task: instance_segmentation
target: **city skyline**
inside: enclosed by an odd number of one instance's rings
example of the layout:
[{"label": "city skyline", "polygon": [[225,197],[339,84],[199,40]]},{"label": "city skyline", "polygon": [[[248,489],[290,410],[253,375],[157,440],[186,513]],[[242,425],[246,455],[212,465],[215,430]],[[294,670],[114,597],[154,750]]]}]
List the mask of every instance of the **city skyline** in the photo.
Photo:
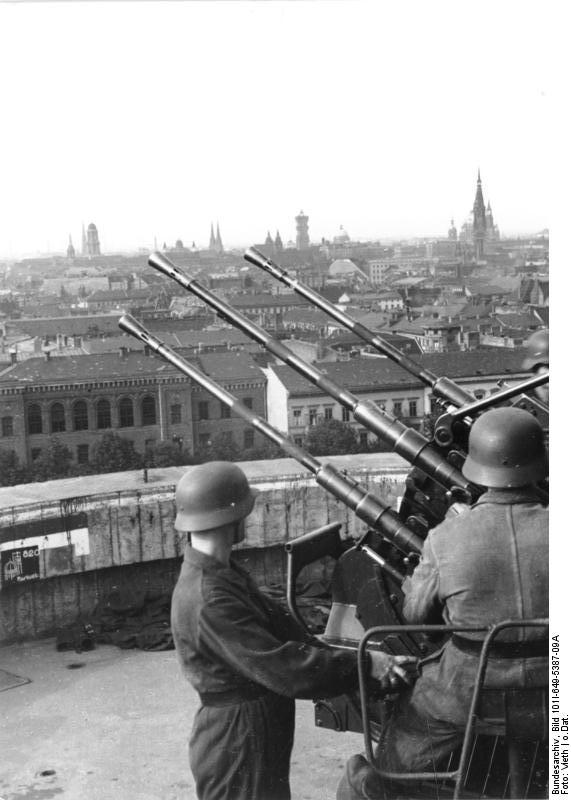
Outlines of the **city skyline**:
[{"label": "city skyline", "polygon": [[0,210],[0,256],[65,250],[70,233],[76,247],[81,225],[97,224],[103,252],[131,251],[177,241],[206,247],[211,223],[220,223],[225,247],[246,247],[279,229],[284,243],[295,239],[294,218],[301,208],[310,216],[310,241],[333,238],[341,226],[356,240],[444,236],[452,217],[459,228],[470,213],[478,168],[502,235],[528,235],[549,227],[550,172],[545,163],[553,143],[545,120],[549,112],[549,20],[534,3],[469,3],[462,6],[443,0],[427,5],[414,1],[400,5],[322,0],[318,2],[226,3],[0,3],[0,24],[7,35],[0,66],[14,77],[0,88],[6,123],[0,132],[0,151],[4,156]]}]

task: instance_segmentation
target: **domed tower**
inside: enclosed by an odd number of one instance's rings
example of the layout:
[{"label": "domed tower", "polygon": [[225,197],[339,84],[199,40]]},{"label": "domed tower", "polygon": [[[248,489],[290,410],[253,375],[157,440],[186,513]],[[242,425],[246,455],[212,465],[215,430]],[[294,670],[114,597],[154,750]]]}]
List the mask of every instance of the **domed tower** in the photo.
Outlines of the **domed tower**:
[{"label": "domed tower", "polygon": [[295,217],[296,225],[296,248],[299,250],[304,250],[309,249],[310,245],[308,230],[308,216],[304,214],[303,210]]},{"label": "domed tower", "polygon": [[69,236],[69,241],[67,249],[67,258],[70,259],[74,259],[75,257],[75,249],[72,243],[71,233]]},{"label": "domed tower", "polygon": [[483,198],[480,173],[478,169],[477,189],[473,209],[473,237],[476,253],[476,261],[482,260],[484,256],[484,247],[486,236],[486,211]]},{"label": "domed tower", "polygon": [[454,224],[454,220],[452,218],[451,220],[450,227],[448,231],[448,239],[455,241],[457,241],[458,237],[457,229]]},{"label": "domed tower", "polygon": [[100,246],[97,229],[94,223],[89,223],[87,230],[87,252],[88,256],[100,256]]}]

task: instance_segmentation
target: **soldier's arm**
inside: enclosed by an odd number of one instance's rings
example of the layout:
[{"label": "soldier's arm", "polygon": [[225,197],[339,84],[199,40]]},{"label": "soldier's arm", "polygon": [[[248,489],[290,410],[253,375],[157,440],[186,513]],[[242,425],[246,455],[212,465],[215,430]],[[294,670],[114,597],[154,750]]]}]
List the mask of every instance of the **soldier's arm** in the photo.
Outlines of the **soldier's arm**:
[{"label": "soldier's arm", "polygon": [[412,624],[437,624],[442,623],[443,604],[439,596],[439,575],[437,562],[433,547],[431,534],[429,534],[424,544],[421,560],[411,576],[407,578],[403,584],[404,599],[403,612],[405,619]]}]

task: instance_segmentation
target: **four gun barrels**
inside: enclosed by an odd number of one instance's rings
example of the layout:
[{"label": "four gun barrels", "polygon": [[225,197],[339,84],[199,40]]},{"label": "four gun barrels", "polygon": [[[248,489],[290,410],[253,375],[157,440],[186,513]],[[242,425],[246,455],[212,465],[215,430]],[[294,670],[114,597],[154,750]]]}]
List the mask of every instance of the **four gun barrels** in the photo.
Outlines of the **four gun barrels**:
[{"label": "four gun barrels", "polygon": [[249,424],[278,445],[289,455],[293,457],[314,475],[317,483],[346,505],[369,526],[379,531],[406,555],[420,553],[422,549],[422,540],[405,525],[397,514],[377,497],[360,486],[356,481],[340,472],[332,465],[322,463],[285,437],[276,429],[267,422],[255,414],[244,404],[195,366],[183,358],[153,335],[130,315],[123,315],[119,321],[119,327],[141,341],[227,406]]},{"label": "four gun barrels", "polygon": [[467,502],[471,502],[479,492],[467,481],[459,470],[448,462],[444,456],[421,434],[380,409],[371,401],[363,401],[346,389],[340,387],[312,365],[300,358],[279,341],[272,338],[260,327],[234,309],[196,281],[191,279],[162,254],[154,252],[149,259],[149,264],[178,283],[210,306],[222,317],[230,322],[264,347],[270,352],[336,400],[353,414],[354,418],[381,439],[389,444],[395,452],[420,469],[446,489],[461,489],[465,494]]}]

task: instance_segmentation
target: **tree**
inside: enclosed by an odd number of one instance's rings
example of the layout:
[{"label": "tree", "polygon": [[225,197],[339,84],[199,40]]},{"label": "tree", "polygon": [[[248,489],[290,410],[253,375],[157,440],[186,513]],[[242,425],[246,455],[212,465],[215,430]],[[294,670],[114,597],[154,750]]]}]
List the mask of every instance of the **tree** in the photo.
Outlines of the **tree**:
[{"label": "tree", "polygon": [[357,440],[354,432],[349,424],[331,418],[311,427],[306,440],[307,449],[315,456],[344,454],[356,453],[359,449]]},{"label": "tree", "polygon": [[145,452],[145,466],[151,468],[161,468],[173,466],[179,466],[192,463],[192,459],[187,449],[182,448],[173,442],[164,441],[148,448]]},{"label": "tree", "polygon": [[256,446],[243,451],[242,456],[242,460],[265,460],[283,458],[287,457],[287,455],[282,448],[270,440],[264,440],[262,444]]},{"label": "tree", "polygon": [[31,476],[34,481],[42,481],[53,480],[69,476],[70,465],[72,460],[72,454],[68,447],[61,442],[57,437],[52,437],[48,444],[31,466]]},{"label": "tree", "polygon": [[104,434],[102,438],[94,448],[93,452],[92,465],[96,472],[102,473],[138,469],[143,468],[144,460],[141,454],[136,451],[132,441],[125,439],[114,433],[109,432]]},{"label": "tree", "polygon": [[0,448],[0,486],[11,486],[20,483],[25,471],[20,467],[18,457],[14,450],[7,450]]}]

